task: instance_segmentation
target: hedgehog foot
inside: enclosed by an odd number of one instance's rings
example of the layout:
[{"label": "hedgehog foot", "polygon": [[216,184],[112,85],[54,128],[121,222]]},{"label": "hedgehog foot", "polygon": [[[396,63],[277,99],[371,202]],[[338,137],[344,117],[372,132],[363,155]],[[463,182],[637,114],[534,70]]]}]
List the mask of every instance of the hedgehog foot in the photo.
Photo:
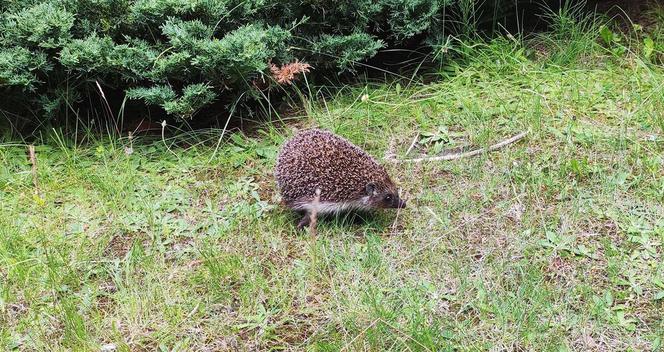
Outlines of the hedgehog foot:
[{"label": "hedgehog foot", "polygon": [[298,230],[299,229],[302,229],[309,226],[311,221],[311,217],[309,213],[306,213],[299,221],[297,225]]}]

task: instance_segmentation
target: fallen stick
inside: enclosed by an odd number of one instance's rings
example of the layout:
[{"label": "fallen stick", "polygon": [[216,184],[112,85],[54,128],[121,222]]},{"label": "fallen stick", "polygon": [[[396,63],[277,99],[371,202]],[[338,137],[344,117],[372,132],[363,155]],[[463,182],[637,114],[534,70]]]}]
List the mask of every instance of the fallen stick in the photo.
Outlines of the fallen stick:
[{"label": "fallen stick", "polygon": [[470,157],[481,154],[485,152],[493,151],[501,148],[518,141],[522,139],[526,136],[528,132],[522,132],[510,138],[495,144],[487,148],[482,148],[467,152],[458,153],[439,156],[433,157],[426,157],[410,159],[391,159],[388,161],[395,163],[410,162],[414,163],[428,161],[446,161],[459,159],[463,158]]},{"label": "fallen stick", "polygon": [[420,136],[419,131],[415,136],[411,144],[405,153],[404,156],[408,156],[413,149],[417,142]]},{"label": "fallen stick", "polygon": [[29,160],[31,164],[32,167],[31,171],[33,179],[34,191],[35,195],[39,195],[38,179],[37,172],[37,163],[35,149],[34,145],[29,145],[28,148],[29,156]]}]

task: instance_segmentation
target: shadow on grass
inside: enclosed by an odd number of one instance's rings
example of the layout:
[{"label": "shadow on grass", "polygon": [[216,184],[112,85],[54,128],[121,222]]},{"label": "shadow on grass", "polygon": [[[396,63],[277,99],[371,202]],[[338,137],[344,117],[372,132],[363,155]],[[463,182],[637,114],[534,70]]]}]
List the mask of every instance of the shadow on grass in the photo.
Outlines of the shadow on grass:
[{"label": "shadow on grass", "polygon": [[[334,232],[345,231],[351,231],[360,235],[366,232],[364,231],[356,232],[361,229],[365,230],[370,229],[382,232],[388,230],[394,222],[397,215],[396,211],[384,210],[377,210],[375,211],[354,211],[344,212],[337,214],[318,214],[318,230],[325,230]],[[295,228],[299,220],[300,220],[304,214],[287,210],[283,210],[286,217],[286,223]],[[299,230],[299,232],[308,232],[308,228],[304,230]]]}]

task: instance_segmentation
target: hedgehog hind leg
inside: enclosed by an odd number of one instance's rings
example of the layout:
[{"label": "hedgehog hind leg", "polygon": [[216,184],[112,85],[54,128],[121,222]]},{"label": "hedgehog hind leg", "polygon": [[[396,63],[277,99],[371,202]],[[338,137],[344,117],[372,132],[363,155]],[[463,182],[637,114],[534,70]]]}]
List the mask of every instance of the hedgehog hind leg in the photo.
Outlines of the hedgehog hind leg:
[{"label": "hedgehog hind leg", "polygon": [[297,227],[298,229],[302,229],[309,226],[311,222],[311,215],[309,212],[305,212],[303,216],[298,222]]}]

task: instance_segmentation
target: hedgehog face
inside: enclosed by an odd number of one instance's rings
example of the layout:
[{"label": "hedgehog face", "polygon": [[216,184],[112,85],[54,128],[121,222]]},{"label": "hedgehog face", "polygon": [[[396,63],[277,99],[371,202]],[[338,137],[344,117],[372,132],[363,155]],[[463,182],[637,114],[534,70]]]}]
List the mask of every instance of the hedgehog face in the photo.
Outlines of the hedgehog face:
[{"label": "hedgehog face", "polygon": [[395,187],[387,187],[384,189],[380,189],[375,183],[371,182],[366,185],[366,193],[367,195],[366,202],[370,207],[375,208],[403,208],[406,206],[406,202],[401,199],[398,194]]}]

